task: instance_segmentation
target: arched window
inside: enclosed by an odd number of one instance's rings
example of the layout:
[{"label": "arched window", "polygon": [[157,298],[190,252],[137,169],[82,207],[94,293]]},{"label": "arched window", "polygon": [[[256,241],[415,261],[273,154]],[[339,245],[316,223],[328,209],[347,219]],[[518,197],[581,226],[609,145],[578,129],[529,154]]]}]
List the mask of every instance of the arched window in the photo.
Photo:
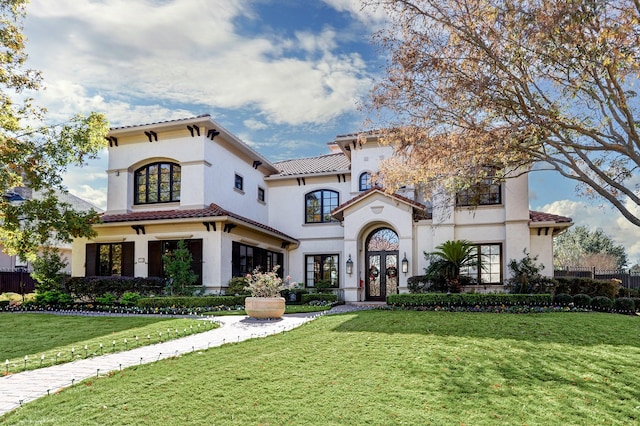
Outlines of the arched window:
[{"label": "arched window", "polygon": [[147,204],[180,201],[181,179],[181,168],[178,164],[165,162],[157,162],[142,167],[135,172],[134,204]]},{"label": "arched window", "polygon": [[364,172],[360,175],[359,180],[359,191],[364,191],[372,188],[371,178],[371,174],[368,172]]},{"label": "arched window", "polygon": [[305,223],[318,223],[333,222],[337,220],[331,216],[330,212],[339,205],[339,196],[338,192],[330,190],[319,190],[305,195]]}]

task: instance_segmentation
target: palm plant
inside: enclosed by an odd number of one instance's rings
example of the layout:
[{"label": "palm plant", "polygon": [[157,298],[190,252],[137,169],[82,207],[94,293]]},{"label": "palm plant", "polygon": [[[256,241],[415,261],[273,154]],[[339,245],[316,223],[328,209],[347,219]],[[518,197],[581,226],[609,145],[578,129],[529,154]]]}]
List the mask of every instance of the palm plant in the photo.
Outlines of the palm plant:
[{"label": "palm plant", "polygon": [[460,273],[463,268],[480,266],[480,259],[475,245],[466,240],[449,240],[437,246],[435,251],[425,255],[433,259],[425,271],[428,278],[434,280],[440,278],[444,278],[449,292],[456,293],[461,291]]}]

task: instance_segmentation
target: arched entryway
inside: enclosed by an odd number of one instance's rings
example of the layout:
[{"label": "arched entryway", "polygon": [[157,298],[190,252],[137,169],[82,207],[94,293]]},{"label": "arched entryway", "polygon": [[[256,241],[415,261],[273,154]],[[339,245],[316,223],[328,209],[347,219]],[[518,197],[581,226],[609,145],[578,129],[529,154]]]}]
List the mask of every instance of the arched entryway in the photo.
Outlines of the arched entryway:
[{"label": "arched entryway", "polygon": [[398,264],[399,242],[397,234],[390,228],[383,227],[377,229],[370,233],[366,240],[366,248],[365,252],[366,266],[366,274],[365,299],[368,301],[385,301],[388,294],[398,294]]}]

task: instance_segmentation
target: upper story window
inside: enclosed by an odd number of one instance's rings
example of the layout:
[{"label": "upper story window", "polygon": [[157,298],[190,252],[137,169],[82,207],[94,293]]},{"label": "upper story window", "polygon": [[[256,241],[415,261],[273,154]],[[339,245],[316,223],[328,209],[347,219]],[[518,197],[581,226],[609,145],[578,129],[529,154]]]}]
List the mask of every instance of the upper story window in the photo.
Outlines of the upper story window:
[{"label": "upper story window", "polygon": [[135,190],[134,199],[135,204],[145,204],[180,201],[181,179],[181,168],[179,164],[158,162],[144,166],[135,171]]},{"label": "upper story window", "polygon": [[258,201],[264,203],[265,201],[265,191],[263,188],[259,187],[258,186],[257,197]]},{"label": "upper story window", "polygon": [[234,186],[236,190],[243,191],[243,178],[241,175],[235,174]]},{"label": "upper story window", "polygon": [[364,172],[360,175],[359,180],[359,191],[364,191],[372,188],[371,178],[371,174],[368,172]]},{"label": "upper story window", "polygon": [[494,183],[494,177],[489,176],[481,182],[459,192],[456,197],[456,206],[463,206],[490,205],[497,205],[502,203],[501,196],[501,184],[497,183]]},{"label": "upper story window", "polygon": [[333,222],[337,220],[331,216],[330,212],[339,205],[339,196],[338,192],[331,190],[319,190],[305,195],[305,223],[318,223]]}]

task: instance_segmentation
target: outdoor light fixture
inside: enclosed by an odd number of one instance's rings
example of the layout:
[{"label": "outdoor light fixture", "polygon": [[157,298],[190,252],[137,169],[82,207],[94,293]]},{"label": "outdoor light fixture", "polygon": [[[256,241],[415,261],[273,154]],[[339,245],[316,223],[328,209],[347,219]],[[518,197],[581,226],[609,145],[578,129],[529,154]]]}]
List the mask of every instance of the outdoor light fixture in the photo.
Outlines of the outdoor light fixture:
[{"label": "outdoor light fixture", "polygon": [[350,275],[353,273],[353,262],[351,258],[351,255],[349,255],[349,257],[347,261],[346,262],[346,273]]},{"label": "outdoor light fixture", "polygon": [[401,264],[402,272],[406,274],[408,271],[409,262],[406,256],[406,251],[404,254],[404,258],[402,259]]}]

